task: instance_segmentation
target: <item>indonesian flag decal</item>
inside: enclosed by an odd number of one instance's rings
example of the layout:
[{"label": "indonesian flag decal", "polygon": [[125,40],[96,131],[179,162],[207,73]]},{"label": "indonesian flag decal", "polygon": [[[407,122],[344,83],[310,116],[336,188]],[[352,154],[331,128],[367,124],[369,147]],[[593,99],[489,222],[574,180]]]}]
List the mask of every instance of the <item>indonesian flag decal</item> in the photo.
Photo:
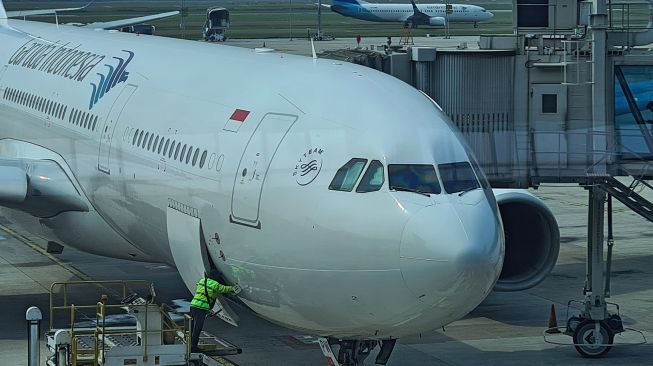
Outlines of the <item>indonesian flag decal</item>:
[{"label": "indonesian flag decal", "polygon": [[242,124],[245,122],[250,113],[250,111],[240,109],[236,109],[231,116],[225,125],[224,130],[233,132],[237,132]]}]

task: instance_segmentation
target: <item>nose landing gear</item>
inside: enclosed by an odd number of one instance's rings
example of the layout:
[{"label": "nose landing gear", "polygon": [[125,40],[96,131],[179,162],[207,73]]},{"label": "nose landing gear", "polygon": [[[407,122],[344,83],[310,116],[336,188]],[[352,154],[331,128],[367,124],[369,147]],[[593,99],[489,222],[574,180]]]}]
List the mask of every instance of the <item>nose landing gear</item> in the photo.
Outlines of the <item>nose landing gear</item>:
[{"label": "nose landing gear", "polygon": [[[608,353],[612,347],[615,335],[620,329],[613,329],[610,324],[610,320],[598,321],[587,319],[582,321],[578,318],[571,318],[568,323],[568,331],[573,336],[574,346],[578,353],[587,358],[598,358]],[[624,331],[622,326],[620,331]],[[618,323],[621,324],[619,318]]]},{"label": "nose landing gear", "polygon": [[[365,360],[376,346],[380,343],[380,350],[375,362],[378,365],[385,365],[393,351],[396,339],[385,340],[381,341],[371,340],[342,340],[319,338],[319,345],[326,359],[327,364],[331,366],[363,366]],[[339,344],[338,357],[336,358],[331,348],[331,344]]]}]

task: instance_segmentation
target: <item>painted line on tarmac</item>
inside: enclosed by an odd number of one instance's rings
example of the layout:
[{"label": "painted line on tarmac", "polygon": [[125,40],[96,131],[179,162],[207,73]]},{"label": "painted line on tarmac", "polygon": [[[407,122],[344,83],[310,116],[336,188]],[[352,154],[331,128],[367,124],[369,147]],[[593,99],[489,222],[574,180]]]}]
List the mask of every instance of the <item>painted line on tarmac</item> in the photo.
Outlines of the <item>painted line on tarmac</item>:
[{"label": "painted line on tarmac", "polygon": [[91,281],[92,278],[78,270],[72,266],[55,257],[49,253],[39,245],[30,239],[23,235],[18,233],[4,225],[0,223],[0,229],[9,235],[26,245],[40,254],[46,257],[51,260],[55,263],[81,280],[86,281]]},{"label": "painted line on tarmac", "polygon": [[238,365],[222,357],[218,357],[220,356],[216,357],[210,357],[214,360],[219,363],[223,366],[238,366]]}]

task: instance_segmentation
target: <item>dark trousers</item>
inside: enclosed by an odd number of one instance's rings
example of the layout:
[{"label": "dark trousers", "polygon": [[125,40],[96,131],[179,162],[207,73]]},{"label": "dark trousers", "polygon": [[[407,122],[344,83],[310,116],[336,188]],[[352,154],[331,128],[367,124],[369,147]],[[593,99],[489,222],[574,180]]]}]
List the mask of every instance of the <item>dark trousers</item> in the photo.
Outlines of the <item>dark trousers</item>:
[{"label": "dark trousers", "polygon": [[190,314],[192,318],[192,341],[191,345],[192,349],[196,349],[198,345],[199,339],[208,311],[190,306]]}]

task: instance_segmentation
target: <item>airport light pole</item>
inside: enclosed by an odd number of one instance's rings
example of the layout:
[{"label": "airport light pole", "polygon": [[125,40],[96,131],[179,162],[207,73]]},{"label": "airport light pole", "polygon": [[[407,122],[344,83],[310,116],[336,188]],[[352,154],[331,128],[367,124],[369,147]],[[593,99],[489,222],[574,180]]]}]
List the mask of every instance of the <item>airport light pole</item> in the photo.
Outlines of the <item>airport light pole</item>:
[{"label": "airport light pole", "polygon": [[289,0],[289,12],[290,10],[289,17],[289,24],[290,36],[289,40],[292,41],[293,39],[293,35],[292,30],[293,26],[292,11],[293,11],[292,4],[292,0]]}]

